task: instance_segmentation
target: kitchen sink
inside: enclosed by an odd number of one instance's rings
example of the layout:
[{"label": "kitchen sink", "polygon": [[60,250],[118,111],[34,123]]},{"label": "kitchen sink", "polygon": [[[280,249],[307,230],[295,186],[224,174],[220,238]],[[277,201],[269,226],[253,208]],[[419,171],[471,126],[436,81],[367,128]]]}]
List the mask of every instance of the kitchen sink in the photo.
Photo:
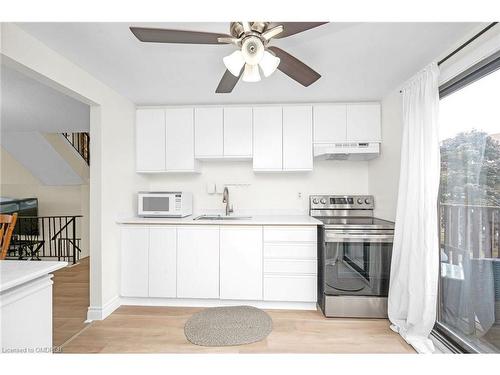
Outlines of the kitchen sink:
[{"label": "kitchen sink", "polygon": [[223,221],[226,220],[248,220],[252,218],[252,216],[235,216],[215,215],[202,215],[198,216],[193,219],[194,221],[203,220]]}]

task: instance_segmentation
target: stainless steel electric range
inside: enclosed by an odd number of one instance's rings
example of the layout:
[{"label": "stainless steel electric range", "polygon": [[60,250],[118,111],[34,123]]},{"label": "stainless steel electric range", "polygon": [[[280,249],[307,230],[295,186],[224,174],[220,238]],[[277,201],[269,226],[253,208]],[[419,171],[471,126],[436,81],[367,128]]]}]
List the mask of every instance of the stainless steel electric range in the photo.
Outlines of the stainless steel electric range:
[{"label": "stainless steel electric range", "polygon": [[382,318],[387,317],[387,301],[394,229],[394,223],[373,217],[374,197],[369,196],[310,195],[310,215],[323,222],[319,230],[318,241],[318,304],[326,317],[349,317]]}]

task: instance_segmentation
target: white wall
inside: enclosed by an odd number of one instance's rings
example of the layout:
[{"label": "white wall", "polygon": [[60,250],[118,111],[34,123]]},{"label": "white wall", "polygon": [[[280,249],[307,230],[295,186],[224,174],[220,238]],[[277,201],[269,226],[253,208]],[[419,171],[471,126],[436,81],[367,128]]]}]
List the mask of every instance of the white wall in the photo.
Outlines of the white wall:
[{"label": "white wall", "polygon": [[16,160],[11,154],[0,146],[0,159],[1,163],[0,176],[0,196],[16,198],[29,198],[33,197],[38,198],[39,205],[38,210],[39,216],[78,215],[84,216],[78,221],[77,230],[77,236],[82,239],[80,248],[82,249],[81,258],[85,257],[89,255],[89,220],[88,216],[89,206],[89,188],[88,184],[75,185],[55,186],[46,185],[42,183],[27,169]]},{"label": "white wall", "polygon": [[[211,195],[206,192],[206,183],[216,183],[223,187],[226,184],[248,184],[248,186],[229,186],[230,200],[236,210],[256,210],[260,211],[271,210],[278,212],[294,211],[307,214],[308,208],[308,196],[312,194],[368,194],[368,162],[358,161],[314,161],[314,171],[305,173],[253,173],[252,162],[243,162],[211,161],[201,163],[201,173],[196,175],[174,174],[155,174],[146,176],[151,190],[187,190],[193,193],[195,211],[202,211],[206,209],[223,209],[222,198],[221,194]],[[300,192],[303,198],[297,197]]]},{"label": "white wall", "polygon": [[382,136],[383,142],[381,148],[381,153],[379,157],[369,162],[369,193],[375,196],[375,216],[388,220],[394,221],[396,216],[400,163],[401,142],[403,121],[402,114],[402,95],[399,90],[395,90],[382,99]]},{"label": "white wall", "polygon": [[7,64],[48,85],[91,106],[90,119],[91,153],[90,180],[90,298],[89,319],[102,319],[117,306],[119,289],[119,232],[116,220],[117,216],[131,215],[135,212],[134,197],[136,191],[143,189],[142,178],[134,172],[134,130],[135,108],[131,102],[118,94],[73,63],[55,52],[13,24],[9,23],[1,23],[1,45],[2,63]]}]

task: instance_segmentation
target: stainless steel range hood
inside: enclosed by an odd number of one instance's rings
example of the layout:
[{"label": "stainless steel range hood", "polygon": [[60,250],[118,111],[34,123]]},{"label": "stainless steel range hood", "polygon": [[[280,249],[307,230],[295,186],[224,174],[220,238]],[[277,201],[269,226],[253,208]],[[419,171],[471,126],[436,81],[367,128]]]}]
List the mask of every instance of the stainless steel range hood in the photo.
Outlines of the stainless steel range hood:
[{"label": "stainless steel range hood", "polygon": [[380,153],[380,143],[378,142],[363,143],[351,142],[344,143],[314,143],[314,157],[319,160],[369,160],[378,157]]}]

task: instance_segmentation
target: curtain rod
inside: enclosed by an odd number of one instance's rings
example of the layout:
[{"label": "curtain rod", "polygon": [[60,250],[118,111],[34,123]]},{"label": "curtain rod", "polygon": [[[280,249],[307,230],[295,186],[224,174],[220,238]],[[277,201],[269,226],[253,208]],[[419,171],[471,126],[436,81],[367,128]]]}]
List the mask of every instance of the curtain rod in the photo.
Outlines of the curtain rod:
[{"label": "curtain rod", "polygon": [[[449,54],[439,61],[438,61],[437,65],[439,66],[446,61],[459,52],[464,48],[482,35],[497,24],[499,23],[497,22],[492,22],[486,27],[458,47]],[[398,92],[402,93],[402,89]]]},{"label": "curtain rod", "polygon": [[493,22],[490,24],[478,33],[468,40],[461,45],[437,63],[438,66],[445,62],[475,40],[486,32],[498,23],[499,22]]}]

